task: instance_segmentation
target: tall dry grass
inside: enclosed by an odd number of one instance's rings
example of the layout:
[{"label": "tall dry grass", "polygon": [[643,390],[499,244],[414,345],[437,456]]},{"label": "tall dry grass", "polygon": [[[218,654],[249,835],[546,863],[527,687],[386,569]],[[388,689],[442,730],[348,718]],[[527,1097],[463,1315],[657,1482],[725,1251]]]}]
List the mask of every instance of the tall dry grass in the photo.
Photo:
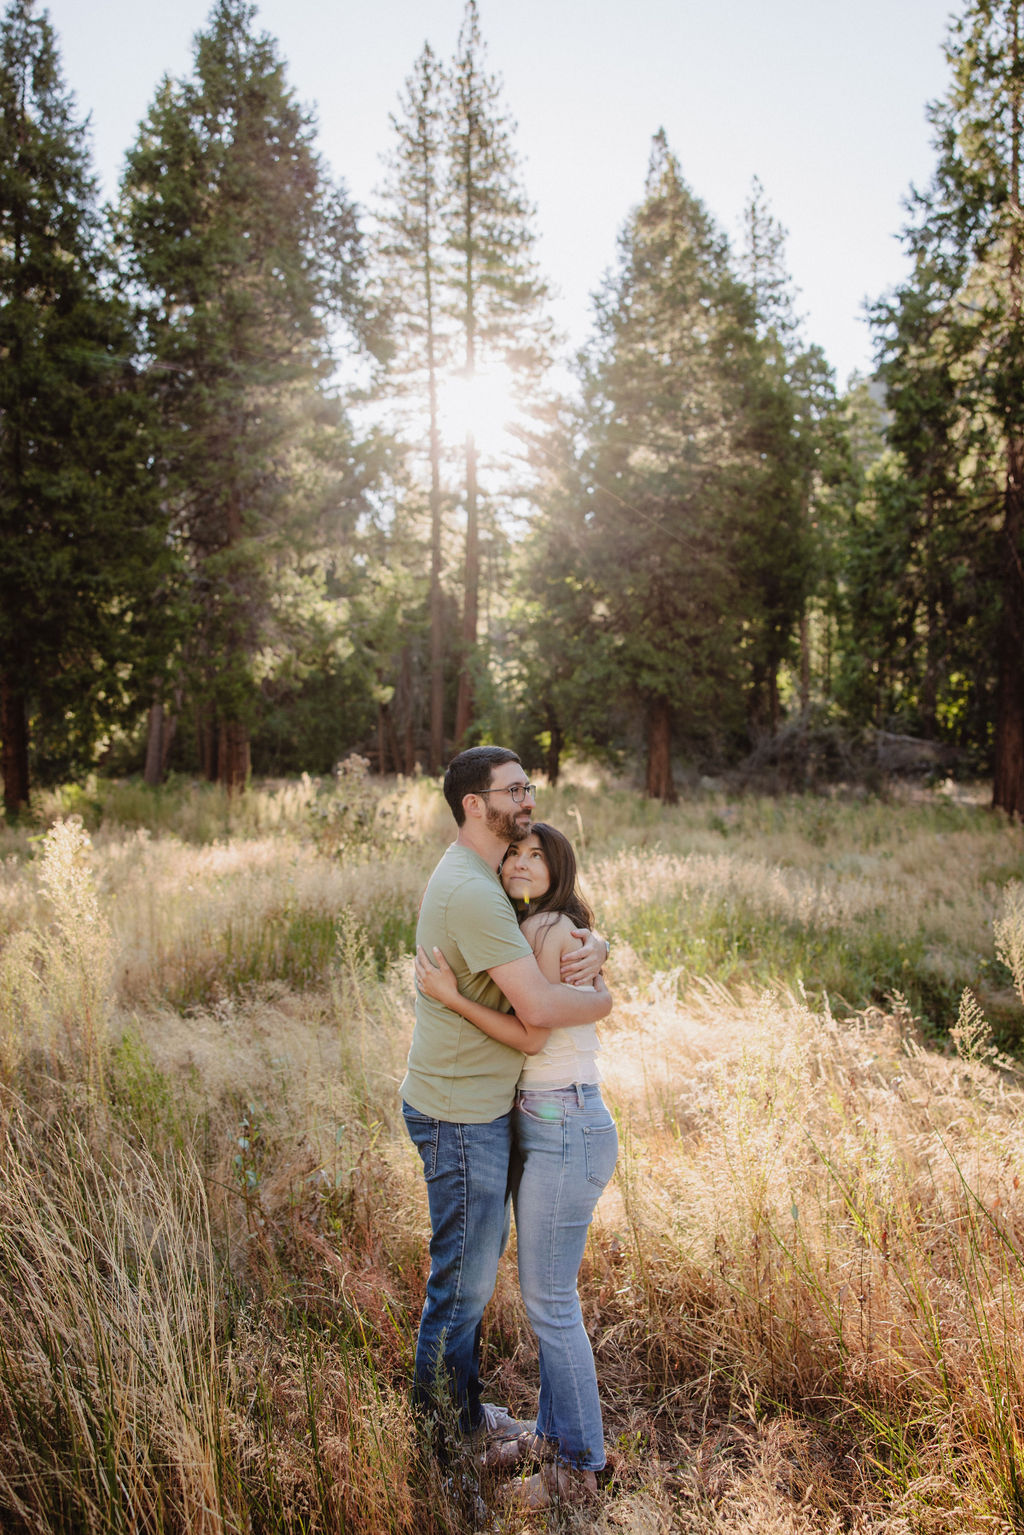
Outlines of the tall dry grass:
[{"label": "tall dry grass", "polygon": [[14,1062],[26,1047],[45,1050],[55,1069],[59,1059],[71,1056],[84,1067],[86,1084],[92,1093],[100,1090],[110,1020],[114,1007],[113,986],[114,945],[110,922],[99,898],[90,867],[91,847],[80,821],[56,821],[43,840],[37,883],[50,917],[48,923],[30,922],[12,932],[0,953],[0,1061]]},{"label": "tall dry grass", "polygon": [[[418,1437],[405,1397],[427,1260],[425,1194],[396,1100],[412,1021],[408,941],[421,887],[451,827],[436,785],[422,780],[378,789],[351,763],[340,784],[275,785],[232,804],[198,791],[159,796],[147,827],[143,790],[105,786],[85,806],[53,801],[49,829],[7,834],[0,856],[0,1520],[13,1531],[450,1531],[536,1528],[503,1501],[502,1487],[465,1467],[441,1469]],[[555,1514],[560,1528],[612,1531],[1006,1531],[1023,1525],[1022,1083],[1004,1047],[1024,989],[1021,832],[970,805],[731,800],[710,791],[669,812],[610,784],[579,782],[547,797],[542,811],[574,833],[602,928],[612,934],[616,1011],[605,1029],[607,1095],[619,1118],[623,1149],[615,1182],[600,1203],[580,1287],[594,1341],[617,1476],[599,1506]],[[527,1414],[536,1390],[536,1351],[507,1260],[485,1326],[492,1396]],[[901,977],[928,996],[935,1018],[894,994]]]}]

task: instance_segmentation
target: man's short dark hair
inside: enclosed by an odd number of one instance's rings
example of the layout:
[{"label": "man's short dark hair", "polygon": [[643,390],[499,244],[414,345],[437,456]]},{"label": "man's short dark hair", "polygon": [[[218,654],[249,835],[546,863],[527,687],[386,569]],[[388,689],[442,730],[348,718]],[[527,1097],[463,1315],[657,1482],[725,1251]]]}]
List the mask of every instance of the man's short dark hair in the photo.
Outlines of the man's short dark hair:
[{"label": "man's short dark hair", "polygon": [[460,753],[449,763],[444,780],[444,794],[458,826],[462,826],[465,821],[463,798],[467,795],[489,789],[494,768],[508,762],[522,763],[516,752],[501,747],[487,745],[470,748]]}]

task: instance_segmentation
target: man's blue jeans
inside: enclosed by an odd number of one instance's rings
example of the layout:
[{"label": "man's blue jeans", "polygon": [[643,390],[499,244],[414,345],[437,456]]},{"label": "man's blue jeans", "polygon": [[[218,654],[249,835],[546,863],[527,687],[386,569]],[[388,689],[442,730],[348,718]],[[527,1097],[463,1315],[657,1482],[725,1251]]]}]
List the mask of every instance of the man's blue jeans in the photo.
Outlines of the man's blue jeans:
[{"label": "man's blue jeans", "polygon": [[512,1112],[484,1124],[456,1123],[429,1118],[403,1102],[403,1114],[411,1139],[419,1152],[426,1178],[432,1235],[430,1243],[431,1267],[418,1335],[415,1365],[414,1402],[423,1407],[437,1402],[438,1386],[446,1384],[459,1413],[459,1428],[468,1433],[482,1422],[479,1370],[482,1315],[494,1289],[498,1262],[508,1239],[510,1219],[509,1169]]}]

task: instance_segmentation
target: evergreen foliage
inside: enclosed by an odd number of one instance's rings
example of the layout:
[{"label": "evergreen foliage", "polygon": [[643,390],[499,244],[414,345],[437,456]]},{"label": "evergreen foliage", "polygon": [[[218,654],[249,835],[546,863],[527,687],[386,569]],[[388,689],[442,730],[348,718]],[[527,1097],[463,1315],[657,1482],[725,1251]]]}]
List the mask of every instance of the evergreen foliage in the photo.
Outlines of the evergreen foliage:
[{"label": "evergreen foliage", "polygon": [[878,307],[890,325],[884,372],[887,406],[886,438],[890,449],[869,466],[845,542],[845,629],[839,698],[856,719],[962,745],[985,741],[985,721],[993,712],[997,598],[991,548],[978,540],[978,513],[960,442],[960,390],[941,341],[937,317],[948,307],[948,296],[938,300],[925,272],[920,270],[888,307]]},{"label": "evergreen foliage", "polygon": [[749,287],[764,367],[752,376],[749,406],[757,450],[767,472],[760,478],[760,502],[749,523],[750,535],[736,556],[744,566],[754,604],[749,614],[750,684],[748,715],[752,736],[777,733],[780,723],[779,672],[784,663],[793,663],[795,641],[802,639],[800,703],[806,711],[809,701],[809,659],[807,653],[807,607],[817,566],[814,507],[820,490],[821,436],[835,403],[831,374],[819,349],[803,347],[784,253],[786,232],[770,212],[761,184],[755,179],[744,220],[744,241],[737,268]]},{"label": "evergreen foliage", "polygon": [[[428,46],[420,55],[393,123],[395,137],[377,216],[382,232],[383,277],[391,295],[393,353],[385,388],[403,395],[419,414],[408,442],[413,455],[428,466],[430,509],[430,763],[439,766],[446,734],[464,745],[478,708],[475,692],[486,663],[478,648],[484,539],[488,531],[495,547],[503,542],[493,495],[481,483],[480,447],[473,422],[465,422],[461,453],[461,500],[464,517],[459,638],[447,633],[445,513],[453,499],[455,477],[448,484],[440,424],[440,394],[447,380],[458,377],[469,400],[487,372],[501,367],[522,395],[533,394],[550,359],[549,327],[544,314],[546,291],[533,259],[532,210],[523,193],[514,146],[514,127],[503,106],[501,81],[488,70],[475,0],[467,0],[454,61],[444,69]],[[447,655],[455,652],[458,678],[454,721],[445,722]],[[502,494],[516,494],[506,474]]]},{"label": "evergreen foliage", "polygon": [[578,559],[590,595],[591,637],[615,690],[641,701],[647,745],[647,791],[668,801],[674,797],[671,764],[673,738],[721,745],[742,736],[752,640],[750,610],[761,601],[757,576],[741,558],[756,536],[754,523],[771,471],[762,454],[766,379],[749,292],[731,271],[726,244],[683,179],[662,132],[655,140],[643,198],[620,236],[619,262],[598,300],[596,339],[585,360],[583,469],[588,495]]},{"label": "evergreen foliage", "polygon": [[161,576],[161,522],[148,473],[148,423],[132,363],[135,342],[130,317],[109,269],[85,134],[63,85],[53,28],[30,0],[11,0],[0,24],[0,476],[0,729],[6,810],[13,814],[28,803],[31,770],[45,780],[76,774],[90,767],[107,729],[129,711],[153,662],[151,604]]},{"label": "evergreen foliage", "polygon": [[[908,279],[875,307],[881,371],[838,396],[823,352],[806,342],[786,264],[785,235],[756,180],[734,255],[659,133],[640,204],[628,215],[579,365],[579,400],[542,400],[553,345],[511,121],[487,59],[475,0],[468,0],[450,64],[425,45],[400,95],[370,242],[363,243],[354,208],[318,158],[313,118],[297,103],[278,52],[247,0],[216,0],[187,78],[163,80],[128,157],[117,210],[98,211],[84,128],[62,83],[53,31],[32,0],[9,0],[0,28],[0,738],[6,810],[21,810],[32,782],[81,774],[98,760],[134,767],[148,711],[147,780],[183,765],[237,789],[250,770],[326,772],[350,750],[370,755],[381,772],[441,768],[447,750],[488,735],[511,739],[555,781],[566,751],[618,761],[642,750],[650,795],[674,798],[673,759],[772,761],[772,742],[864,726],[925,736],[941,758],[955,745],[994,766],[994,804],[1024,816],[1024,260],[1020,185],[1023,0],[965,0],[949,37],[950,90],[934,108],[936,174],[910,201]],[[535,424],[501,466],[489,463],[475,426],[445,442],[445,392],[454,379],[478,396],[498,369],[528,398]],[[334,371],[342,344],[377,362],[368,387],[343,393]],[[370,407],[358,432],[347,414],[352,401]]]},{"label": "evergreen foliage", "polygon": [[[451,367],[455,337],[443,307],[445,288],[445,174],[443,123],[446,75],[429,44],[424,45],[391,122],[394,140],[387,162],[387,176],[378,198],[374,280],[380,291],[380,305],[390,324],[385,366],[377,387],[399,406],[401,436],[409,443],[413,459],[426,457],[429,477],[429,767],[434,773],[441,769],[444,750],[446,619],[443,581],[445,562],[443,521],[446,499],[443,483],[439,393],[446,366]],[[408,650],[402,659],[408,667]]]},{"label": "evergreen foliage", "polygon": [[128,160],[119,209],[133,274],[145,297],[149,379],[162,421],[159,466],[188,583],[178,667],[186,688],[199,707],[202,761],[206,774],[233,789],[243,783],[250,767],[250,735],[259,715],[259,684],[274,672],[276,651],[323,592],[323,551],[356,508],[363,471],[344,416],[330,392],[331,326],[357,308],[359,244],[354,212],[342,191],[330,185],[314,149],[312,121],[296,103],[271,38],[253,31],[255,9],[243,0],[217,0],[207,30],[196,39],[194,76],[163,82]]},{"label": "evergreen foliage", "polygon": [[877,312],[897,457],[881,477],[872,530],[875,547],[866,568],[882,560],[899,567],[890,613],[878,612],[876,650],[895,670],[926,730],[945,720],[957,731],[983,735],[985,719],[994,717],[994,804],[1013,814],[1024,814],[1024,580],[1021,562],[1024,527],[1024,237],[1021,207],[1022,94],[1022,0],[970,0],[952,26],[947,52],[952,78],[947,96],[931,109],[938,158],[930,189],[914,195],[906,241],[915,263],[911,279]]}]

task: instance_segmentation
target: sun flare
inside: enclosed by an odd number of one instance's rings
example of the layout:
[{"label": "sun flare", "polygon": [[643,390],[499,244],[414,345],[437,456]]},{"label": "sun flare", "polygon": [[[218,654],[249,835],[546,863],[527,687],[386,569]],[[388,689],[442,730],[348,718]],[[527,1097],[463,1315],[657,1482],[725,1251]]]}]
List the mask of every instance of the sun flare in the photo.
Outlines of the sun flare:
[{"label": "sun flare", "polygon": [[451,444],[461,444],[468,435],[472,435],[478,452],[482,457],[494,457],[515,451],[514,429],[519,415],[511,370],[498,363],[469,376],[461,372],[444,380],[439,390],[439,411],[441,434]]}]

